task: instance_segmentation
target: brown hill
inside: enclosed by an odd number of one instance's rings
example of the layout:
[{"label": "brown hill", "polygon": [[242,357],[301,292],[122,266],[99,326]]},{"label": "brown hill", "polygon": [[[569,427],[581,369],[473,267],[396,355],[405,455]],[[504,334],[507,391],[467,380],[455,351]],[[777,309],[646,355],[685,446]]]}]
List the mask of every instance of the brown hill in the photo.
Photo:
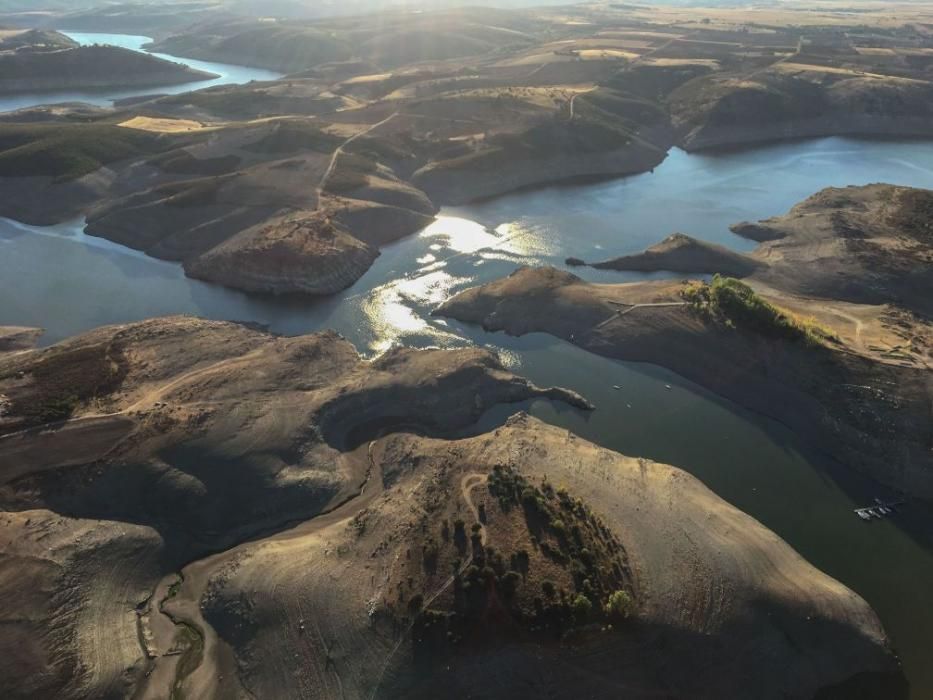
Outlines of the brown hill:
[{"label": "brown hill", "polygon": [[51,51],[27,51],[22,49],[0,53],[0,93],[71,89],[157,86],[199,81],[218,77],[213,74],[131,50],[110,46],[84,46]]},{"label": "brown hill", "polygon": [[650,272],[657,271],[666,271],[688,273],[720,273],[737,277],[746,277],[761,267],[762,263],[718,245],[698,240],[681,233],[675,233],[641,253],[630,255],[592,264],[594,268],[605,269]]}]

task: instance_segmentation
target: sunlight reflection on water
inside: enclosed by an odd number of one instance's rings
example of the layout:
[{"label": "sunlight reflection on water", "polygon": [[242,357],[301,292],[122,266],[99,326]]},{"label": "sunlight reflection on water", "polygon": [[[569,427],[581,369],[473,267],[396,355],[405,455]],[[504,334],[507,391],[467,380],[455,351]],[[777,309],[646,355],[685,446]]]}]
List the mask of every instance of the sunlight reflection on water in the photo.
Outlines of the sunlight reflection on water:
[{"label": "sunlight reflection on water", "polygon": [[373,334],[369,347],[370,352],[381,353],[395,344],[411,341],[413,335],[440,345],[459,344],[460,336],[446,331],[443,324],[429,316],[429,311],[458,291],[474,283],[475,277],[469,274],[456,274],[447,269],[455,261],[459,272],[481,265],[488,260],[523,261],[546,253],[548,247],[537,230],[525,227],[519,222],[505,223],[492,230],[474,221],[460,217],[440,216],[435,222],[418,234],[418,238],[427,243],[428,252],[417,258],[418,267],[403,276],[373,288],[359,304]]},{"label": "sunlight reflection on water", "polygon": [[[452,288],[467,285],[471,278],[456,277],[442,270],[435,270],[422,274],[415,273],[375,288],[360,305],[372,329],[374,337],[369,348],[372,352],[381,353],[412,335],[435,338],[438,345],[448,345],[458,340],[458,336],[438,328],[438,324],[428,323],[425,309],[437,305],[450,296]],[[435,263],[428,267],[434,268],[439,263]]]}]

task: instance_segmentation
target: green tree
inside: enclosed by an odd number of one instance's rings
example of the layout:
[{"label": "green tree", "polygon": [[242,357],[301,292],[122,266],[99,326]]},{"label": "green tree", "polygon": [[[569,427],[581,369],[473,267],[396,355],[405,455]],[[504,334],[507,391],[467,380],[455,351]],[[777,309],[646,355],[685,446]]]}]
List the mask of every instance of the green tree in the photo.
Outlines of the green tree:
[{"label": "green tree", "polygon": [[604,607],[604,611],[607,617],[618,619],[624,619],[630,616],[634,608],[634,603],[630,595],[625,590],[615,590],[609,597]]},{"label": "green tree", "polygon": [[572,600],[571,607],[573,613],[578,622],[583,622],[588,618],[592,610],[592,603],[586,595],[580,593]]}]

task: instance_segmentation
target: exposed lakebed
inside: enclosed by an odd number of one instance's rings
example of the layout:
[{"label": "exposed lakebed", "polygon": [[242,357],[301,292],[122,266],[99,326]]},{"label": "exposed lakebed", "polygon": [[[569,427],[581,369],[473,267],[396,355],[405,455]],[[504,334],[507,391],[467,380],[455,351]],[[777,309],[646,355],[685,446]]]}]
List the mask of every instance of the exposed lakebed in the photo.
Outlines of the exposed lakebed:
[{"label": "exposed lakebed", "polygon": [[[45,344],[96,326],[173,313],[256,322],[288,335],[332,327],[354,342],[363,353],[376,354],[397,342],[413,346],[479,344],[498,348],[514,370],[539,383],[564,385],[586,396],[598,408],[591,416],[543,401],[526,407],[535,415],[623,453],[672,463],[697,475],[717,493],[771,527],[815,565],[855,589],[876,608],[903,659],[914,698],[933,695],[933,671],[927,662],[933,641],[933,554],[894,519],[867,525],[856,518],[851,509],[883,493],[810,455],[801,454],[791,435],[774,424],[739,409],[659,368],[599,358],[542,334],[514,339],[430,317],[431,309],[455,291],[509,274],[519,264],[560,264],[570,255],[592,260],[636,252],[676,230],[742,250],[753,246],[727,231],[729,224],[783,213],[793,204],[825,186],[884,182],[933,188],[933,144],[826,139],[711,155],[692,155],[676,150],[652,173],[596,184],[549,188],[442,211],[439,221],[421,233],[384,248],[374,266],[347,291],[324,300],[256,298],[184,278],[181,268],[82,234],[80,221],[42,229],[0,221],[0,324],[39,325],[46,329]],[[644,279],[644,275],[582,270],[590,280]],[[67,97],[103,105],[118,94]],[[515,407],[489,414],[484,422],[492,426]],[[185,60],[192,66],[219,73],[214,64]],[[919,519],[919,505],[898,518]],[[174,92],[204,86],[190,84],[167,89]]]}]

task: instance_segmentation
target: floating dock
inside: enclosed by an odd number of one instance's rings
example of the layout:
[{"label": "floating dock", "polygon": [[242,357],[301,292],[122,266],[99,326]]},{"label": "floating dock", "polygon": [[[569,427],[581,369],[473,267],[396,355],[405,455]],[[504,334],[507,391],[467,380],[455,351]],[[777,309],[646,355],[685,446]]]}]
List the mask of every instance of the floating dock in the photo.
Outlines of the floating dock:
[{"label": "floating dock", "polygon": [[898,506],[903,505],[905,501],[897,501],[885,502],[877,498],[874,498],[876,505],[857,508],[854,511],[859,518],[866,521],[883,518],[895,513]]}]

